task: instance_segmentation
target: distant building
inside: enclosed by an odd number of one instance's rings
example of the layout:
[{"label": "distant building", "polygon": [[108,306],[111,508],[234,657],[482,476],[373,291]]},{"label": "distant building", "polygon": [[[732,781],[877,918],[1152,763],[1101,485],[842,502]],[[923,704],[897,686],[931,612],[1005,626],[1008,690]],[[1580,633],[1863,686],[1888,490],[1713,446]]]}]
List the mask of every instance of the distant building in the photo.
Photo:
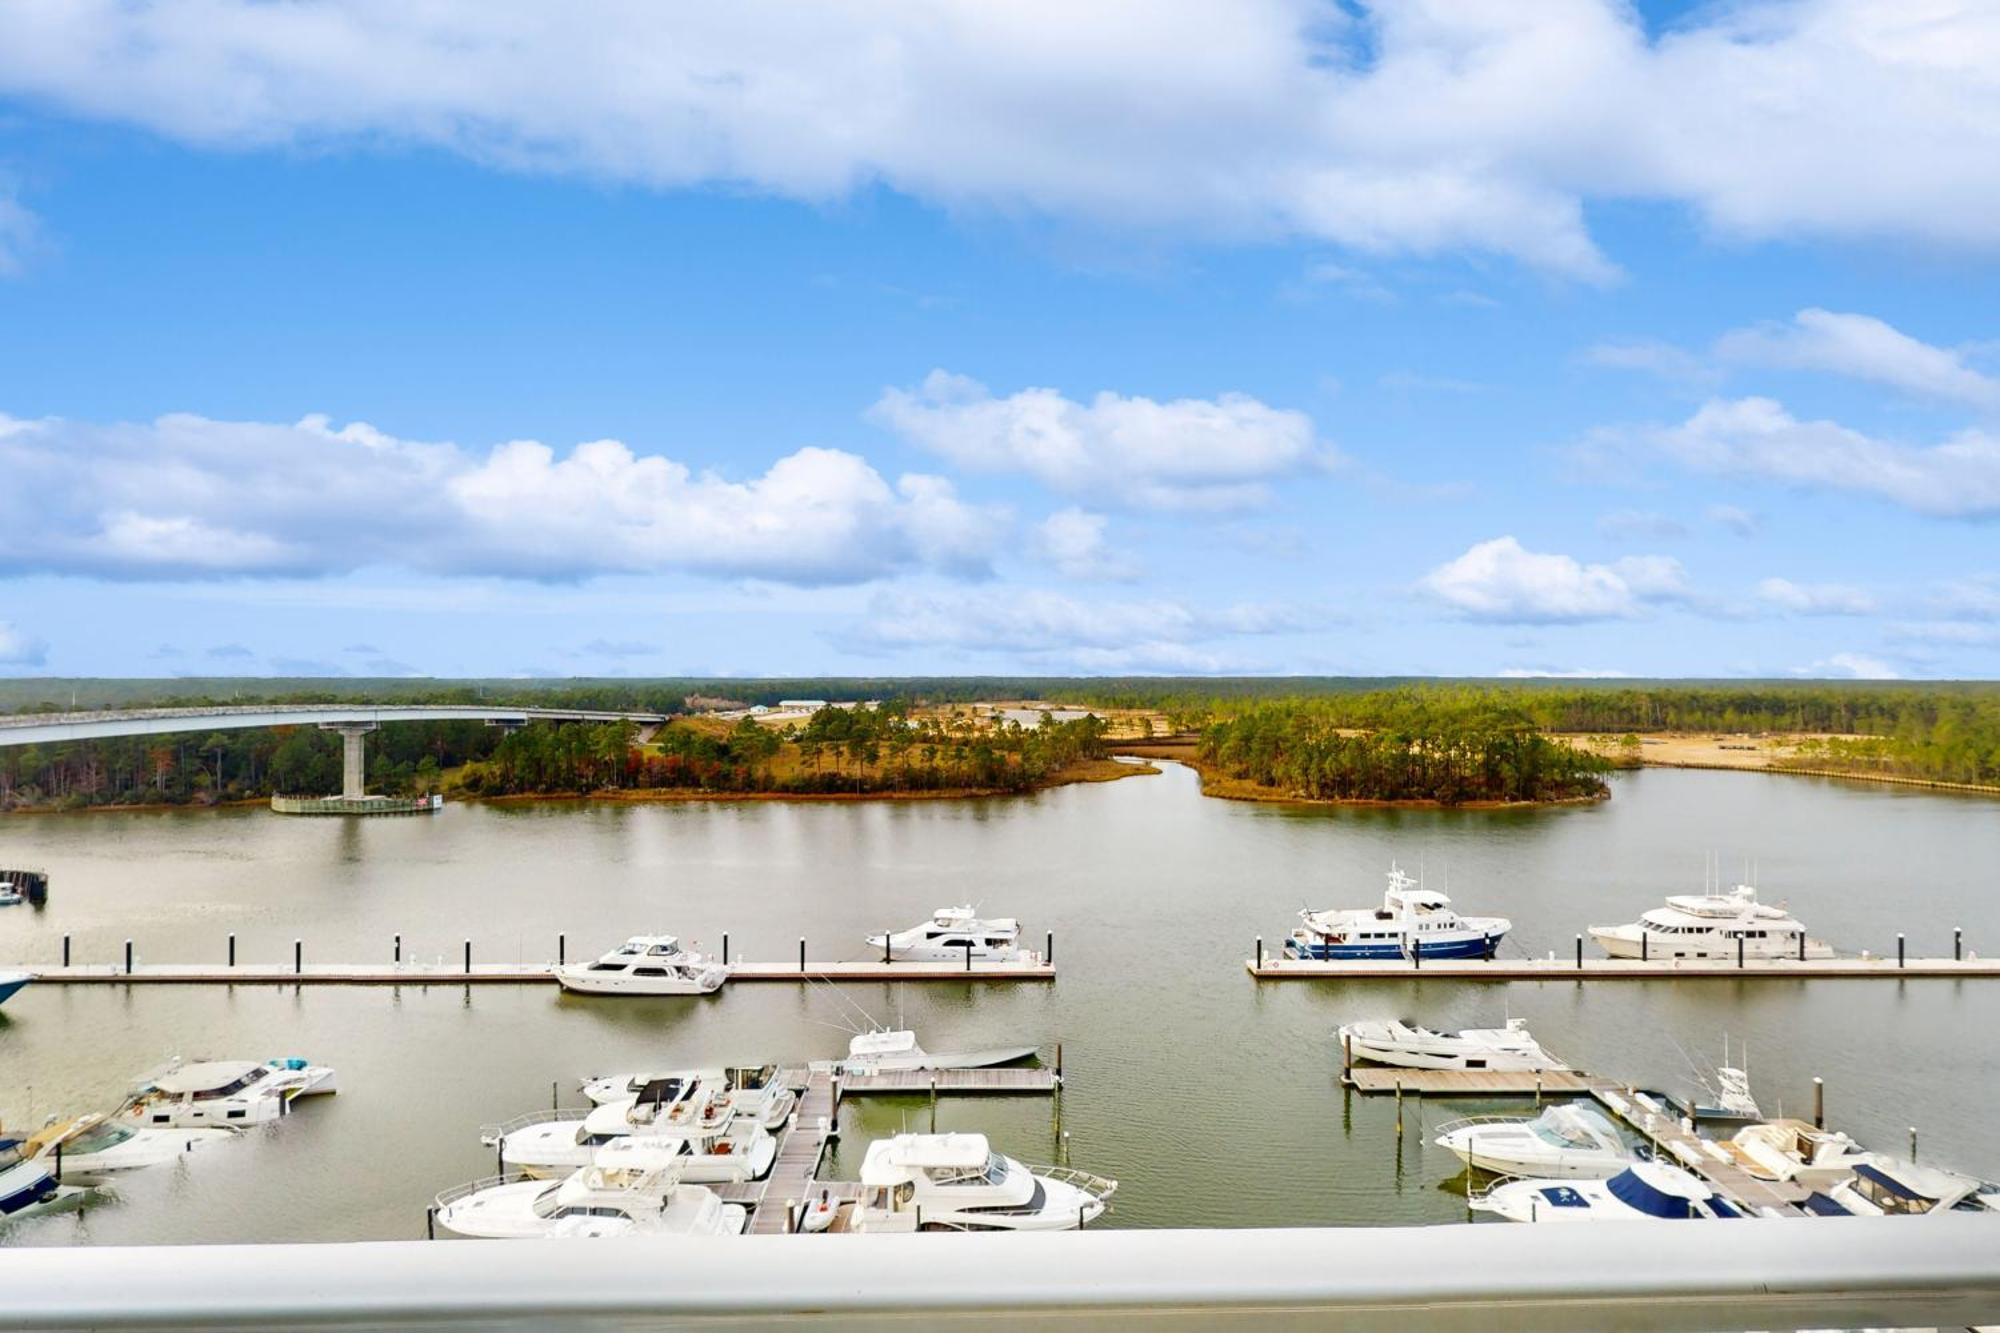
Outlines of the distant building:
[{"label": "distant building", "polygon": [[814,711],[828,706],[827,701],[823,700],[780,700],[777,707],[783,710]]}]

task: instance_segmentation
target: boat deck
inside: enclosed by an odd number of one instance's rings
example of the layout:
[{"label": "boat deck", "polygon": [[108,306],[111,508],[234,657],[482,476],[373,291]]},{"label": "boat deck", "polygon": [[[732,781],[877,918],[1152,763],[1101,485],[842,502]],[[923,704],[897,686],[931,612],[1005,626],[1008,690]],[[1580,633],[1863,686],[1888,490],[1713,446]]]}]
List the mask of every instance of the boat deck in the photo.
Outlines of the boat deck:
[{"label": "boat deck", "polygon": [[1060,1075],[1052,1068],[1036,1066],[1015,1066],[990,1068],[886,1071],[845,1076],[841,1081],[841,1096],[886,1095],[1012,1095],[1053,1094],[1060,1085]]},{"label": "boat deck", "polygon": [[1734,960],[1652,960],[1587,958],[1579,962],[1573,958],[1425,960],[1420,967],[1406,960],[1313,961],[1268,957],[1244,961],[1249,974],[1259,980],[1439,980],[1498,982],[1523,981],[1696,980],[1716,981],[1833,979],[2000,978],[2000,958],[1908,958],[1902,962],[1890,957],[1815,959],[1746,959],[1740,967]]}]

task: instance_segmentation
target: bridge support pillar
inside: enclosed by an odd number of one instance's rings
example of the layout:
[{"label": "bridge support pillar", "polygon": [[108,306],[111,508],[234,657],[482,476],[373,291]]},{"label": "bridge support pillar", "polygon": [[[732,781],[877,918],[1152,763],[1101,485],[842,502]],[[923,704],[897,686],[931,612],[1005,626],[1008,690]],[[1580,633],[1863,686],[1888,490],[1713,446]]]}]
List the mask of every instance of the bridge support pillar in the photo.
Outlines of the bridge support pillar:
[{"label": "bridge support pillar", "polygon": [[378,728],[376,723],[343,723],[339,724],[322,724],[322,729],[336,731],[341,735],[343,744],[343,773],[342,798],[350,801],[363,799],[365,795],[365,763],[364,736]]}]

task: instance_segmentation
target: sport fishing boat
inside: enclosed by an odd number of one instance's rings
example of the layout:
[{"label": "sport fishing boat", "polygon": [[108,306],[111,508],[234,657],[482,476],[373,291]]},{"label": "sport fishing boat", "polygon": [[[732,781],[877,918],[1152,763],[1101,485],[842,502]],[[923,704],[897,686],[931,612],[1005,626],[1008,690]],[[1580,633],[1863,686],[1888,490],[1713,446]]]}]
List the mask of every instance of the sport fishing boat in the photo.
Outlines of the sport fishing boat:
[{"label": "sport fishing boat", "polygon": [[80,1203],[85,1191],[79,1187],[58,1182],[49,1167],[28,1157],[23,1140],[12,1137],[0,1137],[0,1224],[20,1218]]},{"label": "sport fishing boat", "polygon": [[1737,959],[1740,950],[1744,958],[1828,959],[1835,955],[1830,945],[1806,936],[1805,927],[1781,905],[1759,903],[1755,887],[1741,883],[1727,893],[1713,890],[1699,894],[1669,896],[1664,907],[1645,911],[1637,921],[1622,925],[1589,927],[1589,933],[1610,957],[1630,959]]},{"label": "sport fishing boat", "polygon": [[590,963],[559,965],[552,972],[562,989],[585,994],[668,996],[708,994],[718,990],[729,978],[732,968],[706,955],[683,948],[678,938],[671,935],[633,936],[621,946]]},{"label": "sport fishing boat", "polygon": [[1287,958],[1320,961],[1408,958],[1491,958],[1512,924],[1506,917],[1459,917],[1445,894],[1424,887],[1392,863],[1382,904],[1379,908],[1301,910],[1302,926],[1294,930],[1284,946]]},{"label": "sport fishing boat", "polygon": [[859,1232],[905,1232],[927,1229],[970,1231],[1073,1230],[1103,1215],[1117,1182],[1061,1168],[1032,1168],[991,1150],[986,1135],[969,1133],[904,1134],[871,1143],[861,1169],[862,1194],[853,1211],[849,1229]]},{"label": "sport fishing boat", "polygon": [[224,1128],[160,1129],[124,1123],[93,1113],[63,1121],[54,1121],[26,1139],[25,1154],[40,1159],[53,1171],[58,1170],[63,1183],[90,1186],[104,1185],[133,1171],[173,1163],[194,1150],[234,1138],[237,1132]]},{"label": "sport fishing boat", "polygon": [[337,1092],[335,1070],[296,1058],[257,1063],[252,1061],[173,1061],[136,1082],[126,1102],[113,1115],[118,1122],[153,1127],[239,1127],[271,1121],[286,1113],[297,1098]]},{"label": "sport fishing boat", "polygon": [[1793,1182],[1812,1188],[1825,1188],[1851,1176],[1873,1157],[1846,1134],[1819,1128],[1798,1119],[1780,1119],[1747,1126],[1717,1145],[1753,1178],[1781,1182]]},{"label": "sport fishing boat", "polygon": [[1470,1199],[1470,1207],[1514,1221],[1548,1222],[1686,1220],[1739,1218],[1744,1215],[1697,1177],[1681,1168],[1660,1162],[1639,1162],[1604,1180],[1509,1179]]},{"label": "sport fishing boat", "polygon": [[595,1106],[635,1103],[668,1098],[667,1090],[695,1086],[721,1087],[724,1104],[732,1114],[774,1130],[782,1126],[797,1103],[796,1091],[782,1084],[777,1065],[726,1069],[685,1069],[591,1078],[580,1085],[585,1097]]},{"label": "sport fishing boat", "polygon": [[437,1195],[435,1221],[455,1234],[483,1238],[589,1238],[617,1235],[676,1236],[721,1236],[741,1234],[747,1221],[747,1211],[742,1205],[726,1204],[710,1189],[683,1182],[677,1167],[653,1154],[618,1153],[608,1148],[602,1158],[558,1181],[490,1178]]},{"label": "sport fishing boat", "polygon": [[1343,1025],[1336,1033],[1344,1052],[1354,1060],[1415,1069],[1516,1071],[1563,1070],[1568,1067],[1541,1048],[1520,1018],[1509,1018],[1502,1029],[1467,1029],[1455,1033],[1437,1032],[1402,1020],[1362,1021]]},{"label": "sport fishing boat", "polygon": [[1013,1063],[1034,1055],[1037,1049],[1032,1046],[998,1048],[952,1053],[933,1053],[921,1048],[913,1029],[878,1029],[855,1034],[850,1041],[847,1059],[833,1063],[842,1075],[898,1071],[982,1068]]},{"label": "sport fishing boat", "polygon": [[34,980],[34,974],[27,971],[0,969],[0,1004],[4,1002]]},{"label": "sport fishing boat", "polygon": [[929,920],[900,932],[865,937],[872,950],[892,961],[927,962],[964,961],[969,955],[972,961],[997,962],[1033,962],[1038,956],[1018,946],[1019,924],[1014,918],[980,919],[972,905],[937,908]]},{"label": "sport fishing boat", "polygon": [[1434,1142],[1459,1157],[1468,1167],[1492,1173],[1520,1177],[1604,1180],[1632,1166],[1635,1156],[1611,1121],[1591,1104],[1580,1102],[1551,1105],[1535,1118],[1491,1116],[1463,1118],[1444,1125]]}]

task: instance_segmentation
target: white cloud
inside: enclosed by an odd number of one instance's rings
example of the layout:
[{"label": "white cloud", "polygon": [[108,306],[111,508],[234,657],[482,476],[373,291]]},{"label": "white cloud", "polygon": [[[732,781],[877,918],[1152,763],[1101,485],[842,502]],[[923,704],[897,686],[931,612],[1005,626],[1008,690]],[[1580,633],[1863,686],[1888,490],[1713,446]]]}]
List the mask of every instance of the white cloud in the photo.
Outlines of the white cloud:
[{"label": "white cloud", "polygon": [[0,421],[0,529],[9,535],[12,569],[133,578],[316,576],[373,566],[538,579],[674,570],[811,585],[856,582],[913,569],[983,575],[1004,516],[963,503],[942,478],[909,475],[892,486],[863,459],[837,450],[805,448],[777,460],[760,476],[734,481],[603,439],[561,453],[536,441],[514,441],[480,452],[453,445],[405,441],[360,424],[335,429],[321,416],[286,425],[174,415],[146,424],[93,425],[56,419]]},{"label": "white cloud", "polygon": [[28,634],[9,622],[0,621],[0,666],[15,667],[42,667],[46,662],[48,645],[45,640]]},{"label": "white cloud", "polygon": [[1768,324],[1729,332],[1716,342],[1718,357],[1748,364],[1828,372],[1891,386],[1917,395],[1955,401],[1982,408],[2000,407],[2000,381],[1966,366],[1960,352],[1922,342],[1873,317],[1813,308],[1799,311],[1791,325]]},{"label": "white cloud", "polygon": [[1684,600],[1689,596],[1680,562],[1661,556],[1632,557],[1607,564],[1584,564],[1567,555],[1528,552],[1510,535],[1479,543],[1427,575],[1418,585],[1424,592],[1466,618],[1514,623],[1568,623],[1636,617],[1651,602]]},{"label": "white cloud", "polygon": [[1097,579],[1121,580],[1136,577],[1139,567],[1130,557],[1112,548],[1107,540],[1108,520],[1106,516],[1071,507],[1051,513],[1034,531],[1031,546],[1037,556],[1067,577],[1086,580]]},{"label": "white cloud", "polygon": [[1902,678],[1900,672],[1890,664],[1876,657],[1852,652],[1837,652],[1825,658],[1817,660],[1805,666],[1793,668],[1790,674],[1801,677],[1822,678],[1879,679],[1890,680]]},{"label": "white cloud", "polygon": [[120,0],[18,0],[0,8],[0,93],[217,147],[428,144],[511,169],[573,173],[664,188],[714,183],[824,201],[879,182],[934,204],[1229,237],[1308,237],[1370,254],[1479,249],[1595,281],[1613,274],[1583,221],[1586,201],[1635,199],[1677,202],[1732,235],[1883,236],[1983,247],[2000,240],[2000,159],[1991,149],[2000,100],[2000,13],[1936,0],[1743,0],[1696,10],[1655,39],[1623,0],[1338,5],[1317,0],[1117,0],[1084,6],[1045,0],[833,0],[806,6],[751,0],[724,6],[440,0],[424,4],[275,5],[246,0],[139,6]]},{"label": "white cloud", "polygon": [[871,420],[969,470],[1026,473],[1057,492],[1091,499],[1094,503],[1177,510],[1232,510],[1261,504],[1269,498],[1269,481],[1334,464],[1336,453],[1316,440],[1311,420],[1301,412],[1273,408],[1242,394],[1225,394],[1214,400],[1180,399],[1165,402],[1101,391],[1088,403],[1076,402],[1051,389],[1030,388],[1000,399],[969,378],[934,369],[916,390],[887,389],[868,414]]},{"label": "white cloud", "polygon": [[1837,584],[1801,584],[1782,578],[1774,577],[1762,580],[1757,586],[1757,595],[1763,601],[1781,610],[1806,615],[1866,615],[1877,609],[1875,599],[1863,589]]},{"label": "white cloud", "polygon": [[1973,576],[1949,581],[1930,599],[1940,615],[1953,619],[2000,620],[2000,576]]},{"label": "white cloud", "polygon": [[1713,504],[1706,509],[1706,516],[1710,522],[1738,536],[1747,538],[1758,535],[1762,527],[1762,518],[1755,513],[1735,505],[1723,504]]},{"label": "white cloud", "polygon": [[1682,425],[1650,433],[1651,443],[1675,460],[1696,469],[1723,475],[1760,477],[1801,487],[1845,491],[1875,496],[1927,515],[1980,519],[2000,514],[2000,439],[1977,429],[1963,430],[1937,446],[1919,447],[1879,440],[1832,421],[1799,421],[1771,398],[1709,401]]}]

